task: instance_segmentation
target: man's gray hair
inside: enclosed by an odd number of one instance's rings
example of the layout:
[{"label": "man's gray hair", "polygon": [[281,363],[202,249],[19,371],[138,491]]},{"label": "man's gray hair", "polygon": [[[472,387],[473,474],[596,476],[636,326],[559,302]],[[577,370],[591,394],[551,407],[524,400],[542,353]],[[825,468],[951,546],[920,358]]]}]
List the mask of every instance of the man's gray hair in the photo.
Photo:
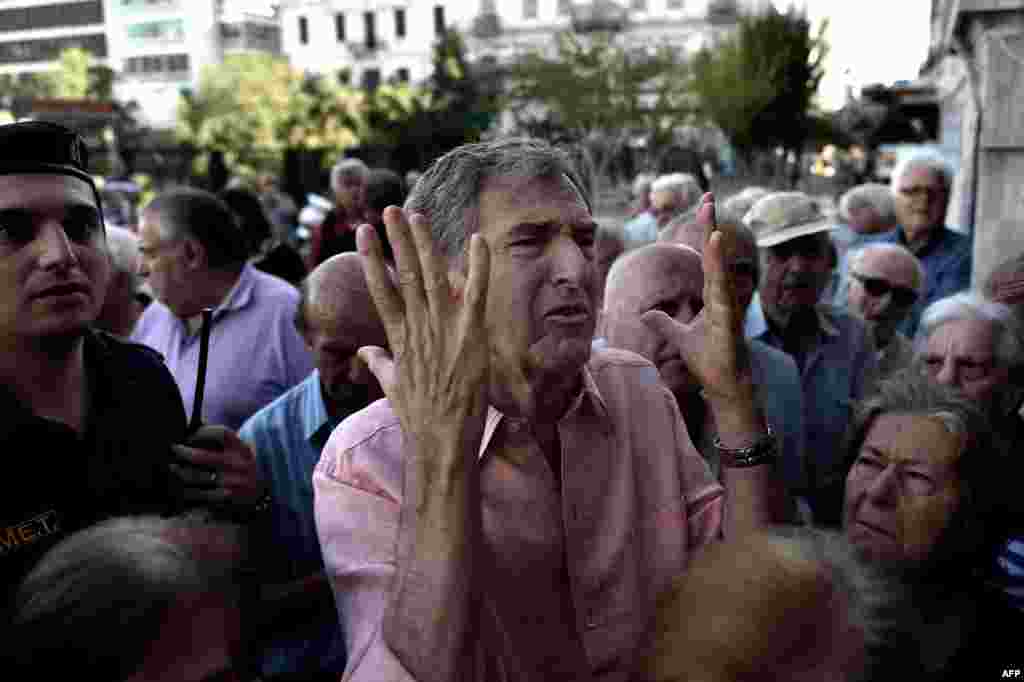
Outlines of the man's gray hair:
[{"label": "man's gray hair", "polygon": [[954,171],[950,164],[940,155],[933,151],[920,151],[907,156],[898,162],[891,173],[890,182],[891,192],[895,194],[899,189],[901,181],[911,171],[915,169],[922,169],[929,170],[937,176],[946,191],[950,191],[954,177]]},{"label": "man's gray hair", "polygon": [[590,199],[573,163],[565,153],[540,140],[528,138],[507,138],[487,142],[463,145],[439,158],[421,177],[406,200],[405,209],[423,214],[430,220],[433,240],[439,250],[452,262],[464,255],[470,236],[480,229],[479,198],[486,180],[502,176],[529,179],[566,179],[580,195],[588,210],[592,210]]},{"label": "man's gray hair", "polygon": [[9,651],[25,658],[19,662],[35,672],[88,669],[97,679],[124,680],[136,672],[160,630],[169,611],[190,595],[217,593],[236,600],[237,555],[203,550],[205,543],[216,550],[217,544],[225,541],[231,545],[242,540],[235,529],[198,520],[126,517],[106,521],[71,535],[49,550],[24,580],[16,592],[12,622],[17,645],[8,641]]},{"label": "man's gray hair", "polygon": [[701,188],[699,183],[693,175],[684,173],[673,173],[660,176],[651,183],[651,192],[671,191],[681,195],[684,200],[684,210],[701,198]]},{"label": "man's gray hair", "polygon": [[924,268],[919,259],[908,249],[900,244],[882,243],[869,243],[853,250],[849,256],[849,271],[857,271],[861,263],[866,256],[873,254],[883,253],[898,254],[912,265],[914,281],[913,288],[920,293],[924,285],[925,277]]},{"label": "man's gray hair", "polygon": [[896,219],[894,198],[890,187],[879,183],[865,183],[854,187],[843,194],[839,201],[838,214],[841,219],[848,224],[851,220],[849,211],[870,208],[878,217],[879,221],[887,224],[894,223]]},{"label": "man's gray hair", "polygon": [[915,341],[915,355],[920,355],[932,333],[945,323],[958,320],[973,319],[991,324],[994,330],[993,352],[1000,366],[1013,370],[1024,366],[1024,332],[1019,321],[1009,306],[989,300],[979,293],[971,291],[958,293],[934,302],[926,308],[922,314],[918,331]]},{"label": "man's gray hair", "polygon": [[333,189],[343,176],[356,176],[361,177],[364,181],[368,179],[370,171],[368,166],[362,160],[354,158],[346,158],[335,163],[331,170],[330,177],[330,185]]},{"label": "man's gray hair", "polygon": [[760,199],[772,193],[772,190],[758,186],[749,186],[741,191],[725,199],[719,204],[718,209],[719,219],[723,219],[727,216],[736,222],[742,222],[743,218],[752,206]]},{"label": "man's gray hair", "polygon": [[107,248],[109,253],[113,271],[117,273],[125,273],[134,275],[138,271],[139,263],[138,236],[133,232],[123,227],[108,225],[106,231]]}]

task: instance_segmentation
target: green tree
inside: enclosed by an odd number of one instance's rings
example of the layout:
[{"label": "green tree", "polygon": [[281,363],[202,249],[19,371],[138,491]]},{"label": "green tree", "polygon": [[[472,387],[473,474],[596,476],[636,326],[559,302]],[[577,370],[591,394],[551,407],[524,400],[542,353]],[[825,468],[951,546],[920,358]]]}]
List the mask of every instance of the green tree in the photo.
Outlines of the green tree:
[{"label": "green tree", "polygon": [[57,69],[45,75],[52,81],[52,96],[69,99],[91,99],[109,101],[113,100],[113,85],[115,74],[109,67],[96,63],[92,53],[82,48],[75,47],[63,50],[59,57]]},{"label": "green tree", "polygon": [[520,126],[533,133],[564,131],[566,140],[584,143],[594,163],[596,178],[603,178],[609,163],[630,137],[638,134],[647,136],[655,146],[670,140],[674,127],[687,120],[692,108],[685,86],[687,67],[675,49],[665,46],[648,50],[628,50],[616,43],[614,34],[603,32],[581,35],[566,30],[557,34],[553,57],[537,51],[526,53],[511,65],[509,76],[509,107]]},{"label": "green tree", "polygon": [[366,128],[363,111],[366,105],[366,94],[359,90],[342,86],[326,78],[309,77],[290,66],[286,60],[262,53],[246,53],[227,56],[221,64],[209,66],[202,72],[198,91],[184,94],[179,104],[177,135],[179,140],[205,152],[220,151],[231,171],[244,175],[280,166],[286,149],[325,151],[332,158],[360,141],[359,133]]},{"label": "green tree", "polygon": [[736,31],[716,45],[701,50],[693,59],[691,84],[704,115],[721,129],[744,160],[749,162],[756,151],[781,147],[799,154],[808,135],[812,101],[824,72],[823,63],[828,47],[823,35],[827,25],[823,23],[817,35],[812,35],[807,16],[792,9],[784,14],[770,8],[757,14],[741,16]]}]

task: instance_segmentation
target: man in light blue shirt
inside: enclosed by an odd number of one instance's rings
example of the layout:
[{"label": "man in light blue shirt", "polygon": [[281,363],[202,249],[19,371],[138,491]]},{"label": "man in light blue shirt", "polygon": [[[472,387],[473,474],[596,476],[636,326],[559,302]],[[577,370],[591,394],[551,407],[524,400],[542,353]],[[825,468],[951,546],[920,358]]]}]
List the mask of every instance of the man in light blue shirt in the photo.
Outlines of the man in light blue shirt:
[{"label": "man in light blue shirt", "polygon": [[840,309],[818,302],[830,274],[828,232],[835,225],[832,217],[824,213],[813,199],[800,192],[778,192],[760,199],[745,216],[744,222],[755,233],[761,256],[758,296],[752,300],[745,322],[745,335],[791,355],[800,371],[803,394],[806,447],[805,468],[808,483],[806,498],[816,516],[829,503],[820,497],[840,470],[841,443],[851,419],[853,405],[872,389],[877,373],[877,354],[865,323]]},{"label": "man in light blue shirt", "polygon": [[292,324],[299,296],[294,286],[278,278],[259,271],[247,262],[250,247],[229,209],[219,198],[198,189],[180,188],[158,195],[143,212],[139,234],[140,271],[156,297],[139,319],[130,338],[161,353],[179,388],[188,414],[193,410],[201,343],[201,311],[209,307],[213,312],[201,421],[237,429],[248,417],[302,380],[312,369],[312,357]]},{"label": "man in light blue shirt", "polygon": [[241,429],[239,436],[252,446],[271,494],[270,537],[266,538],[263,583],[283,585],[291,606],[304,604],[310,615],[277,635],[263,654],[263,675],[314,675],[344,672],[345,650],[332,592],[323,575],[323,563],[314,521],[312,472],[332,431],[344,418],[384,396],[377,382],[355,354],[359,347],[367,345],[386,347],[386,335],[368,291],[360,257],[355,252],[333,256],[316,268],[302,285],[302,297],[295,323],[312,352],[317,367],[306,379],[252,416]]}]

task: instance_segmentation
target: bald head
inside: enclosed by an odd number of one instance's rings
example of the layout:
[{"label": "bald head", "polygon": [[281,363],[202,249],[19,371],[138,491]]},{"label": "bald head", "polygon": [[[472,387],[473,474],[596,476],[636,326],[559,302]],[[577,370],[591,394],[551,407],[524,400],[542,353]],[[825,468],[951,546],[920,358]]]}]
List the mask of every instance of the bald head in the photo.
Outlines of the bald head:
[{"label": "bald head", "polygon": [[676,244],[654,243],[627,253],[613,264],[606,283],[603,317],[603,333],[610,346],[638,353],[655,364],[665,382],[674,393],[689,392],[696,389],[696,384],[689,375],[674,344],[663,338],[641,321],[641,315],[652,310],[659,310],[682,322],[690,322],[703,307],[703,273],[700,255],[691,248]]},{"label": "bald head", "polygon": [[295,321],[310,347],[319,373],[325,399],[334,406],[357,407],[350,404],[354,399],[363,402],[379,397],[379,387],[372,375],[356,354],[359,348],[365,346],[388,346],[385,330],[369,291],[361,257],[355,253],[344,253],[332,257],[322,263],[309,274],[302,286],[302,298]]},{"label": "bald head", "polygon": [[[924,280],[924,270],[916,256],[900,244],[868,244],[850,256],[850,284],[848,304],[851,311],[873,323],[877,346],[882,347],[890,342],[898,325],[910,311],[915,297],[920,295]],[[880,282],[885,284],[880,290]]]}]

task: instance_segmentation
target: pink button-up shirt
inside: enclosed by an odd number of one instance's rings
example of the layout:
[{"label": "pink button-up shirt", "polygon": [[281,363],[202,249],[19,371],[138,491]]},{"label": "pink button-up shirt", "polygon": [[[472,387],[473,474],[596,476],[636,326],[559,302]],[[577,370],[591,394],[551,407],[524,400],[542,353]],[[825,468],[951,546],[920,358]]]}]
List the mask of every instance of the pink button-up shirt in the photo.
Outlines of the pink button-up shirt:
[{"label": "pink button-up shirt", "polygon": [[[583,390],[557,425],[562,449],[560,486],[526,424],[490,409],[479,454],[483,541],[476,574],[486,585],[473,656],[459,678],[492,682],[530,680],[628,680],[635,674],[638,653],[652,623],[656,598],[684,569],[691,553],[721,533],[724,510],[723,490],[693,446],[671,393],[661,384],[655,367],[635,354],[611,349],[595,351],[583,372]],[[382,621],[396,567],[403,485],[403,447],[399,422],[387,401],[380,401],[346,420],[333,432],[313,476],[317,530],[347,640],[348,664],[345,679],[382,681],[412,679],[382,638]],[[411,621],[425,617],[413,608],[406,615]]]}]

